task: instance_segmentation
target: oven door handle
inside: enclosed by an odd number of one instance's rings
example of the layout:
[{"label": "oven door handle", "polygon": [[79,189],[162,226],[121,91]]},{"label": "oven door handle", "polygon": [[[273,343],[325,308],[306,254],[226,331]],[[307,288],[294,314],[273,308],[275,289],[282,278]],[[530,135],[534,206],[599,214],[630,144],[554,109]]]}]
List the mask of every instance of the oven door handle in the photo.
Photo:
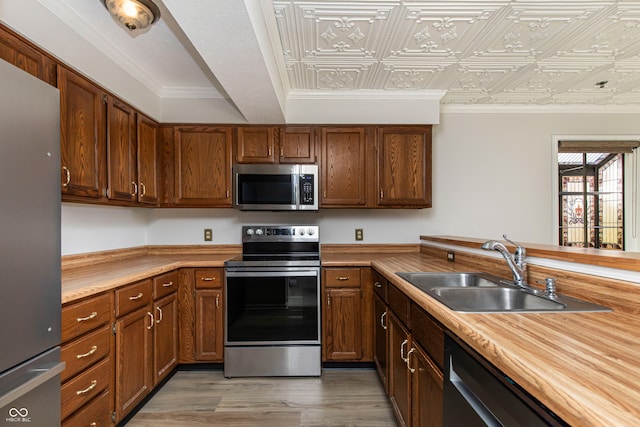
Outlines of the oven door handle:
[{"label": "oven door handle", "polygon": [[319,272],[314,270],[294,271],[288,271],[284,270],[280,271],[267,271],[269,272],[261,271],[228,271],[228,269],[225,273],[226,277],[293,277],[298,277],[302,276],[309,277],[314,277],[319,276]]}]

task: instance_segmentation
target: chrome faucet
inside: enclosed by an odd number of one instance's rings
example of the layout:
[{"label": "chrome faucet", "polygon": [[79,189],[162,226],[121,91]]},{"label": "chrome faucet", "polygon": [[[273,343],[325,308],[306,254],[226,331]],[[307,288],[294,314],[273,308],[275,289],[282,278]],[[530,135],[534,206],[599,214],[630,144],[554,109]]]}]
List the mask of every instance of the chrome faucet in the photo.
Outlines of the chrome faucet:
[{"label": "chrome faucet", "polygon": [[504,240],[510,243],[516,247],[513,255],[512,255],[501,241],[491,240],[484,243],[481,248],[485,250],[495,250],[501,253],[513,274],[514,283],[518,286],[524,289],[531,289],[526,282],[526,261],[525,263],[526,252],[525,248],[508,239],[506,234],[503,235]]}]

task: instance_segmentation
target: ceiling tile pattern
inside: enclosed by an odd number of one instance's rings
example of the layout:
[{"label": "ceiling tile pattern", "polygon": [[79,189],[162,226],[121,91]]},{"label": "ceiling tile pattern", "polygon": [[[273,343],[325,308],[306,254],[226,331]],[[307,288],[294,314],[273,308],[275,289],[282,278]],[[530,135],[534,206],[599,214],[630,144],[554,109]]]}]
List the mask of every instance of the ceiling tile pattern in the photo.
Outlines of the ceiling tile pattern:
[{"label": "ceiling tile pattern", "polygon": [[274,0],[273,7],[283,53],[289,87],[294,90],[327,91],[382,90],[391,91],[447,90],[442,104],[602,104],[621,105],[640,104],[640,1],[486,1],[482,0],[430,2],[401,0],[361,1],[322,1]]}]

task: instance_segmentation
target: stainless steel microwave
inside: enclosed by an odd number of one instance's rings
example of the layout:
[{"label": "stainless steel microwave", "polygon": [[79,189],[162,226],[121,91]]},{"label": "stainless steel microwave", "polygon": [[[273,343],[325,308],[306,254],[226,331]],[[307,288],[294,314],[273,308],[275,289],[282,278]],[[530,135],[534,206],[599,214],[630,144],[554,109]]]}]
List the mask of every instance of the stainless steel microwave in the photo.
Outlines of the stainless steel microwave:
[{"label": "stainless steel microwave", "polygon": [[301,210],[312,211],[318,209],[318,166],[307,164],[286,165],[282,164],[234,164],[233,169],[233,202],[235,208],[243,210],[266,210],[270,211],[289,210]]}]

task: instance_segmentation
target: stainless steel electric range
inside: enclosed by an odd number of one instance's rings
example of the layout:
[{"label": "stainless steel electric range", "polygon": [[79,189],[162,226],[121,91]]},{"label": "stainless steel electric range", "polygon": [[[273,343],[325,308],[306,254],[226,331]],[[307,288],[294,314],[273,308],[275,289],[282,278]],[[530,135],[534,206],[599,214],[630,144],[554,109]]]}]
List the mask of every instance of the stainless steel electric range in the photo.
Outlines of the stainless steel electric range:
[{"label": "stainless steel electric range", "polygon": [[319,227],[314,225],[257,225],[242,227],[242,255],[225,262],[225,336],[224,373],[226,377],[257,376],[320,376],[321,370],[320,260]]}]

